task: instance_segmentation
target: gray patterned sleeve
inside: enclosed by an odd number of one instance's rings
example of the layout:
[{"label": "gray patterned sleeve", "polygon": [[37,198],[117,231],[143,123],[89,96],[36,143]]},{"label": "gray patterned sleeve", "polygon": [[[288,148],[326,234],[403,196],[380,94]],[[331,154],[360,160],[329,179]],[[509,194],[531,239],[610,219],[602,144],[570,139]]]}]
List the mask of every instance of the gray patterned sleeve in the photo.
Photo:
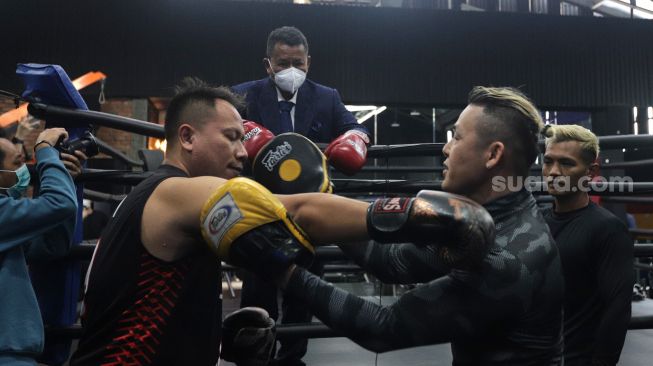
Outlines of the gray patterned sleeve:
[{"label": "gray patterned sleeve", "polygon": [[317,317],[329,327],[340,332],[366,349],[377,352],[384,352],[396,349],[448,342],[458,337],[467,337],[473,335],[480,329],[484,329],[493,322],[512,310],[489,297],[480,296],[473,286],[468,286],[467,281],[475,282],[479,279],[470,274],[469,278],[448,275],[422,285],[404,294],[392,305],[382,306],[366,300],[339,289],[301,268],[297,268],[292,275],[286,289],[287,292],[304,301]]},{"label": "gray patterned sleeve", "polygon": [[384,283],[407,284],[426,282],[446,274],[449,270],[437,257],[434,249],[430,246],[419,247],[412,244],[379,244],[373,241],[339,245],[345,254],[351,258],[360,266],[378,278]]}]

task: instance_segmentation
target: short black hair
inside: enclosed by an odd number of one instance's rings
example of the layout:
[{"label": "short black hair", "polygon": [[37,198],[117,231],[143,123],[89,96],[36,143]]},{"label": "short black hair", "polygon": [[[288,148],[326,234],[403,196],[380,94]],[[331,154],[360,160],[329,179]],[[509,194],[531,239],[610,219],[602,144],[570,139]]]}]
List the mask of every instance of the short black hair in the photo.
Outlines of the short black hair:
[{"label": "short black hair", "polygon": [[268,58],[270,58],[276,44],[279,43],[287,45],[292,47],[293,46],[303,45],[307,55],[309,50],[307,39],[301,31],[295,27],[291,26],[285,26],[273,30],[269,35],[267,40],[266,55]]},{"label": "short black hair", "polygon": [[234,93],[227,87],[223,86],[215,87],[210,85],[198,78],[194,77],[185,77],[175,88],[175,95],[171,100],[167,110],[164,128],[165,132],[165,136],[168,145],[176,144],[177,135],[177,131],[181,123],[187,123],[197,127],[203,124],[205,118],[209,116],[215,112],[215,103],[216,99],[221,99],[231,104],[237,109],[242,109],[244,106],[244,101],[242,97]]},{"label": "short black hair", "polygon": [[[2,148],[0,148],[0,169],[4,169],[4,160],[6,156],[6,153],[4,149]],[[0,139],[4,139],[11,143],[12,142],[5,137],[3,135]],[[2,130],[1,128],[0,130]]]},{"label": "short black hair", "polygon": [[476,131],[482,143],[488,144],[495,140],[503,143],[510,155],[515,173],[522,176],[527,176],[531,166],[535,161],[540,151],[538,145],[539,133],[543,126],[541,115],[531,100],[518,89],[510,87],[484,87],[478,86],[473,88],[468,97],[469,104],[483,107],[484,116],[476,126]]}]

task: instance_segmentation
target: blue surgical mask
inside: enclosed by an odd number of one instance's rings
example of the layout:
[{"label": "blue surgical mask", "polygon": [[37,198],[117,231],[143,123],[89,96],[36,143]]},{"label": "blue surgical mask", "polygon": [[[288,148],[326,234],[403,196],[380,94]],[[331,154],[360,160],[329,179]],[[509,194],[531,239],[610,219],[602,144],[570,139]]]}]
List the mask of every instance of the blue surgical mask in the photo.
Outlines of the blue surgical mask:
[{"label": "blue surgical mask", "polygon": [[30,174],[27,165],[23,164],[21,167],[14,171],[10,170],[0,170],[6,172],[14,172],[17,176],[17,182],[11,187],[2,189],[7,189],[7,192],[12,198],[17,199],[23,197],[26,191],[29,186],[30,180]]}]

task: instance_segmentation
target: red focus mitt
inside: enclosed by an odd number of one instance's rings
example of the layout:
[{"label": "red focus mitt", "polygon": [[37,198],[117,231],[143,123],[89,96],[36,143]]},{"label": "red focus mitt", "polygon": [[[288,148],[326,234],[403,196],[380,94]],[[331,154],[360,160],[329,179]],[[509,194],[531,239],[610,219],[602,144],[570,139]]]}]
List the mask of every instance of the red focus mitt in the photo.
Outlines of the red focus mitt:
[{"label": "red focus mitt", "polygon": [[367,148],[367,144],[369,144],[369,137],[362,131],[353,129],[346,132],[330,143],[325,151],[325,154],[331,164],[338,170],[347,175],[352,175],[359,171],[366,162]]}]

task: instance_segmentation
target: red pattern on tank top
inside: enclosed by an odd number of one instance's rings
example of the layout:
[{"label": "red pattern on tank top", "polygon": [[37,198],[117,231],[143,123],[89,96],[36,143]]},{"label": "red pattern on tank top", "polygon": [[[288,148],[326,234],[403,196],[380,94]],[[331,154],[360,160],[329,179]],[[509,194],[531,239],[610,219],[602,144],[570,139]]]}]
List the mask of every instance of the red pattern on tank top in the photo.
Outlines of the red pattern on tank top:
[{"label": "red pattern on tank top", "polygon": [[165,264],[144,253],[141,258],[141,264],[139,273],[137,302],[121,314],[113,341],[106,349],[107,354],[102,365],[107,366],[116,366],[121,365],[138,366],[151,364],[157,353],[159,344],[169,317],[177,302],[184,278],[189,269],[188,263],[184,262],[177,264]]}]

